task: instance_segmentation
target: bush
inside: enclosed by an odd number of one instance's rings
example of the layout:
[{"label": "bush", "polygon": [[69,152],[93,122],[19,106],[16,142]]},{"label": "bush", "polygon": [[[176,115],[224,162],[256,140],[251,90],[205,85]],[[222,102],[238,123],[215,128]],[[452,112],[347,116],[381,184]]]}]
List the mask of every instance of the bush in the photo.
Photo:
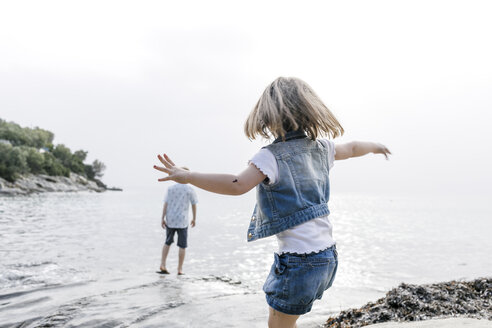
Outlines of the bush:
[{"label": "bush", "polygon": [[95,160],[92,165],[94,173],[96,177],[101,178],[103,175],[106,168],[105,164],[98,160]]},{"label": "bush", "polygon": [[1,176],[7,180],[13,182],[21,174],[29,172],[29,167],[27,163],[27,153],[20,148],[5,144],[0,144],[0,161],[1,169],[0,167]]},{"label": "bush", "polygon": [[44,164],[44,156],[35,148],[31,147],[27,147],[22,150],[26,153],[26,158],[28,167],[30,172],[34,174],[45,173],[44,168],[43,170]]},{"label": "bush", "polygon": [[68,177],[70,173],[70,170],[61,163],[61,161],[56,158],[52,153],[46,152],[44,154],[43,152],[44,160],[43,169],[48,175],[57,176],[66,176]]},{"label": "bush", "polygon": [[95,177],[95,173],[92,165],[84,165],[85,167],[85,174],[88,179],[93,180]]},{"label": "bush", "polygon": [[72,160],[72,154],[70,149],[64,145],[63,144],[59,144],[53,149],[52,154],[65,166],[69,168]]},{"label": "bush", "polygon": [[17,146],[26,146],[33,147],[37,149],[47,147],[45,148],[49,148],[52,143],[54,138],[54,134],[52,132],[38,128],[38,127],[32,129],[30,128],[23,128],[17,124],[12,122],[7,122],[1,119],[0,120],[0,139],[4,139],[10,141],[12,145]]},{"label": "bush", "polygon": [[[71,149],[62,144],[53,146],[54,133],[38,128],[23,128],[17,124],[0,119],[0,140],[7,140],[9,143],[0,142],[0,176],[12,182],[21,174],[30,173],[37,174],[44,173],[54,176],[68,176],[73,172],[85,176],[89,179],[93,180],[97,177],[101,178],[105,169],[105,164],[95,159],[92,165],[83,164],[87,157],[87,151],[81,150],[76,151],[72,154]],[[40,149],[44,149],[45,153],[40,153]]]}]

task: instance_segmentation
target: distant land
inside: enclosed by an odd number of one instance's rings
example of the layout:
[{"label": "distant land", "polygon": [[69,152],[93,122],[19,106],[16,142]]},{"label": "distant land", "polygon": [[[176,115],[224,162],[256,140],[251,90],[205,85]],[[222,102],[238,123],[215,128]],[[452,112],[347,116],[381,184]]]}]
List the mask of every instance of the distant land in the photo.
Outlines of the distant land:
[{"label": "distant land", "polygon": [[109,188],[100,180],[106,168],[105,163],[95,159],[90,165],[85,163],[88,152],[83,150],[72,151],[63,144],[53,144],[54,133],[37,127],[33,128],[23,127],[13,122],[8,122],[0,118],[0,194],[26,194],[34,192],[67,191],[74,191],[89,190],[101,192],[107,190],[122,190],[118,188]]}]

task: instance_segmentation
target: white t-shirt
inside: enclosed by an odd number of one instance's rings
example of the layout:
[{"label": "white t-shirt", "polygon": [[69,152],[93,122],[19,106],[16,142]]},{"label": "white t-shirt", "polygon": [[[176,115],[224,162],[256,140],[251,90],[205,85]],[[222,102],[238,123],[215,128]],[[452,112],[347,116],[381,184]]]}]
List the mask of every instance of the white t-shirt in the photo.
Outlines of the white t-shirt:
[{"label": "white t-shirt", "polygon": [[189,208],[190,204],[193,205],[198,203],[197,197],[195,192],[191,186],[186,184],[176,184],[169,187],[166,195],[164,201],[167,205],[166,214],[166,225],[170,228],[184,228],[188,227],[188,216]]},{"label": "white t-shirt", "polygon": [[[278,253],[294,253],[303,254],[320,251],[330,247],[335,244],[332,234],[332,225],[328,216],[321,216],[276,234],[279,248]],[[269,183],[273,183],[279,180],[278,164],[272,152],[265,148],[261,148],[252,158],[249,162],[253,164],[264,174],[269,178]],[[332,140],[326,139],[318,139],[318,142],[322,142],[328,149],[328,159],[329,169],[333,168],[335,157],[335,146]]]}]

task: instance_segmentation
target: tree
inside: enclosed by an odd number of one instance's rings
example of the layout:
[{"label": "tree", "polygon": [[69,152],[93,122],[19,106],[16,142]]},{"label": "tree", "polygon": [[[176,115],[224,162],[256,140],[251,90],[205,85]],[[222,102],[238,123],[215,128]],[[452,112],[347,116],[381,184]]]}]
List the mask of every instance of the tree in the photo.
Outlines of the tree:
[{"label": "tree", "polygon": [[92,163],[92,167],[95,177],[100,178],[102,177],[106,168],[105,164],[98,160],[96,160]]},{"label": "tree", "polygon": [[69,167],[72,161],[72,154],[70,149],[63,144],[59,144],[53,149],[52,153],[64,166]]},{"label": "tree", "polygon": [[39,148],[48,147],[52,144],[54,138],[54,134],[52,132],[45,130],[36,127],[32,129],[27,127],[23,128],[19,125],[13,122],[7,122],[0,119],[0,139],[4,139],[10,141],[12,145],[17,146],[28,146],[33,147],[39,149]]},{"label": "tree", "polygon": [[[38,174],[43,173],[54,176],[69,176],[71,172],[83,175],[92,180],[96,178],[102,178],[106,166],[101,161],[95,160],[92,165],[83,164],[87,157],[87,151],[82,150],[78,150],[72,153],[70,149],[63,144],[53,145],[54,133],[37,127],[33,128],[23,127],[13,122],[8,122],[4,120],[0,119],[0,138],[9,141],[8,143],[0,142],[0,176],[12,182],[21,174],[30,173]],[[40,148],[44,148],[44,153],[39,152]]]},{"label": "tree", "polygon": [[26,154],[26,159],[29,170],[32,174],[44,173],[44,158],[42,154],[35,148],[31,147],[27,147],[23,146],[22,148],[23,150]]},{"label": "tree", "polygon": [[90,180],[93,180],[95,177],[95,173],[92,165],[86,165],[88,164],[84,165],[85,169],[85,173],[86,177]]},{"label": "tree", "polygon": [[16,146],[21,145],[25,145],[29,143],[29,136],[25,132],[19,125],[12,122],[8,122],[1,120],[0,123],[0,139],[4,139],[10,141],[12,145]]},{"label": "tree", "polygon": [[20,174],[27,173],[29,169],[26,158],[26,154],[23,150],[18,147],[14,147],[10,145],[0,144],[0,175],[7,180],[13,182]]},{"label": "tree", "polygon": [[60,160],[55,157],[52,153],[46,152],[44,154],[43,152],[44,161],[43,168],[48,175],[57,176],[66,176],[68,177],[70,173],[70,170],[61,163]]},{"label": "tree", "polygon": [[85,160],[87,156],[88,152],[83,150],[77,150],[79,151],[75,151],[73,155],[81,160],[82,162],[85,161]]},{"label": "tree", "polygon": [[[37,127],[33,129],[29,129],[32,137],[31,138],[31,142],[30,146],[34,147],[38,149],[43,148],[48,148],[53,145],[51,144],[53,143],[54,135],[51,131],[44,130]],[[29,128],[25,128],[23,129],[27,129]]]}]

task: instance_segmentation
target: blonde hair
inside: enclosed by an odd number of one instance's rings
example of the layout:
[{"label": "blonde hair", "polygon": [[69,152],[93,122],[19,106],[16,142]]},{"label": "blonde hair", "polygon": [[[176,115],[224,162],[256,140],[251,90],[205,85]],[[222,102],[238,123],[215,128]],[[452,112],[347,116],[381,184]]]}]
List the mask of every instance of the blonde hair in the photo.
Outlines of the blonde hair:
[{"label": "blonde hair", "polygon": [[249,139],[254,139],[258,135],[268,140],[272,135],[276,138],[280,137],[284,138],[287,132],[300,130],[305,132],[310,139],[314,140],[319,136],[326,135],[333,138],[343,135],[344,130],[336,118],[307,83],[298,78],[292,77],[279,77],[270,84],[265,90],[245,122],[244,131],[246,135]]}]

